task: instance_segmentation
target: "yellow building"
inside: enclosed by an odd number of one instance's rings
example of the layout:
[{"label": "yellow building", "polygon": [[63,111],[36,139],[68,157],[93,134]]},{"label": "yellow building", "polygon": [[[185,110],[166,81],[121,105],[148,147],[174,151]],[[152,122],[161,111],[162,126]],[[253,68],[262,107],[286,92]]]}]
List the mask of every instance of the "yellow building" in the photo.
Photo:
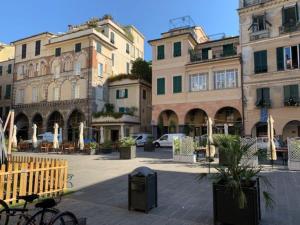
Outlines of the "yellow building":
[{"label": "yellow building", "polygon": [[242,104],[241,75],[239,41],[239,37],[234,37],[222,38],[218,40],[210,40],[201,27],[191,26],[189,27],[179,27],[162,34],[161,38],[149,41],[152,47],[152,82],[153,86],[152,97],[152,117],[153,133],[157,136],[169,132],[183,132],[193,136],[198,136],[206,134],[206,125],[207,117],[211,117],[215,123],[215,128],[220,132],[224,132],[224,124],[228,124],[230,133],[241,133],[243,115]]},{"label": "yellow building", "polygon": [[243,66],[243,73],[245,101],[245,134],[255,136],[267,135],[267,130],[266,119],[268,114],[272,115],[275,121],[274,125],[275,133],[280,136],[285,140],[288,137],[300,136],[300,110],[299,106],[300,60],[300,40],[299,1],[293,0],[267,0],[263,1],[259,0],[240,0],[240,9],[238,10],[240,21],[240,41],[242,52]]},{"label": "yellow building", "polygon": [[13,106],[16,112],[16,124],[18,128],[18,138],[28,139],[30,135],[32,124],[37,124],[38,132],[53,131],[54,123],[58,123],[62,129],[63,139],[77,140],[79,123],[84,122],[87,128],[91,126],[93,112],[101,111],[108,100],[108,91],[107,79],[117,74],[128,74],[131,69],[132,60],[144,57],[144,37],[134,26],[122,26],[115,22],[108,14],[100,19],[92,19],[80,25],[69,25],[69,29],[65,33],[55,34],[45,32],[21,39],[13,42],[15,49],[15,63],[13,97]]}]

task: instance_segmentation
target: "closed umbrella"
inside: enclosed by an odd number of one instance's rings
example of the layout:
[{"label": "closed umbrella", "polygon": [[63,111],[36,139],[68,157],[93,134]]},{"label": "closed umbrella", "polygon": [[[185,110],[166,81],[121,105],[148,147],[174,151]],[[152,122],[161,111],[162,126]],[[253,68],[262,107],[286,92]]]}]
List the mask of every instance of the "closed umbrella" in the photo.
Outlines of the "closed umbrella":
[{"label": "closed umbrella", "polygon": [[33,148],[37,148],[37,125],[35,124],[33,124],[33,127],[31,128],[33,128],[32,141]]},{"label": "closed umbrella", "polygon": [[224,134],[227,135],[228,135],[228,124],[226,122],[224,125]]},{"label": "closed umbrella", "polygon": [[17,127],[15,124],[13,128],[12,142],[12,146],[13,148],[17,148],[17,136],[16,138],[17,134],[16,136],[17,132]]},{"label": "closed umbrella", "polygon": [[5,141],[3,128],[1,119],[0,118],[1,123],[0,121],[0,165],[5,163],[7,160],[7,151]]},{"label": "closed umbrella", "polygon": [[267,123],[268,121],[268,141],[269,139],[268,151],[270,156],[270,160],[277,160],[276,147],[274,141],[274,120],[272,116],[270,115],[269,115],[268,119]]},{"label": "closed umbrella", "polygon": [[212,119],[209,117],[207,121],[207,143],[208,141],[206,148],[206,156],[208,156],[210,158],[214,157],[215,153],[215,146],[213,144],[213,136],[212,132],[213,134],[212,127]]},{"label": "closed umbrella", "polygon": [[78,142],[80,150],[83,150],[84,148],[84,139],[83,134],[84,130],[83,132],[84,126],[82,122],[81,121],[79,128],[79,144]]},{"label": "closed umbrella", "polygon": [[59,127],[57,123],[54,124],[54,128],[53,143],[53,147],[54,149],[58,149],[59,148],[58,135],[58,129]]}]

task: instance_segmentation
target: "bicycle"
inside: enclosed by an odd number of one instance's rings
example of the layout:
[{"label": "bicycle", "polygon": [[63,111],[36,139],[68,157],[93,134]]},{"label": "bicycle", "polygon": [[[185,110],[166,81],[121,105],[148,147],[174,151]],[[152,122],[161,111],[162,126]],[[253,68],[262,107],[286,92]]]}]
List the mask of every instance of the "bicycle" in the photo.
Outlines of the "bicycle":
[{"label": "bicycle", "polygon": [[24,196],[20,196],[16,199],[20,200],[24,200],[26,202],[25,203],[22,208],[13,208],[9,207],[7,203],[5,201],[1,200],[0,201],[0,224],[3,225],[8,225],[11,218],[14,217],[18,217],[17,222],[15,225],[47,225],[53,216],[54,217],[59,212],[58,210],[53,208],[53,207],[57,205],[57,202],[52,198],[47,199],[43,200],[34,206],[40,210],[33,215],[28,214],[29,210],[27,207],[28,203],[33,203],[33,201],[39,198],[39,196],[35,194],[32,195]]},{"label": "bicycle", "polygon": [[58,214],[52,218],[48,225],[86,225],[86,218],[82,218],[78,219],[72,212],[66,211]]}]

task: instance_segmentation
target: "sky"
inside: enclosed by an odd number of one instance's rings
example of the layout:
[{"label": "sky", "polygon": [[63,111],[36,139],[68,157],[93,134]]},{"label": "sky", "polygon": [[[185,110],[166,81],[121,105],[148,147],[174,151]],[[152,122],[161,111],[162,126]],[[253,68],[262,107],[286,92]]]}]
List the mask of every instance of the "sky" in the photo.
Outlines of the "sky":
[{"label": "sky", "polygon": [[9,43],[15,40],[38,33],[46,31],[57,33],[66,31],[68,24],[80,24],[93,17],[101,17],[105,14],[111,14],[118,23],[125,25],[131,24],[138,28],[145,36],[145,60],[151,60],[151,49],[147,42],[149,40],[159,38],[161,33],[169,30],[170,26],[169,20],[175,18],[186,16],[190,16],[196,25],[202,26],[202,27],[208,35],[223,33],[227,35],[238,35],[239,30],[238,23],[238,15],[236,10],[238,7],[238,0],[137,0],[4,0],[1,2],[0,25],[0,42]]}]

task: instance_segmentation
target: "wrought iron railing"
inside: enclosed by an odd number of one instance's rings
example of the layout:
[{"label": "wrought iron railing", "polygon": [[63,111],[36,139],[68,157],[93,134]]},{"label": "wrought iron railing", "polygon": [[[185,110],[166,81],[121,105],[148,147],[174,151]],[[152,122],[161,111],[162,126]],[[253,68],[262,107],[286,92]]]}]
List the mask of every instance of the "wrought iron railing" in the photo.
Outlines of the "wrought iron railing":
[{"label": "wrought iron railing", "polygon": [[265,30],[255,32],[251,32],[250,35],[250,41],[253,41],[261,39],[268,38],[270,37],[270,33],[269,29],[265,29]]},{"label": "wrought iron railing", "polygon": [[197,50],[191,50],[190,53],[190,61],[192,62],[207,61],[212,60],[225,58],[235,56],[237,56],[237,50],[235,49],[227,51],[220,50],[222,51],[212,51],[212,55],[211,56],[207,55],[203,55],[201,51]]},{"label": "wrought iron railing", "polygon": [[300,22],[296,22],[298,23],[288,23],[280,27],[279,28],[279,33],[281,34],[293,32],[298,31],[300,31]]},{"label": "wrought iron railing", "polygon": [[254,5],[265,3],[273,0],[244,0],[244,4],[243,5],[244,7],[248,7]]}]

